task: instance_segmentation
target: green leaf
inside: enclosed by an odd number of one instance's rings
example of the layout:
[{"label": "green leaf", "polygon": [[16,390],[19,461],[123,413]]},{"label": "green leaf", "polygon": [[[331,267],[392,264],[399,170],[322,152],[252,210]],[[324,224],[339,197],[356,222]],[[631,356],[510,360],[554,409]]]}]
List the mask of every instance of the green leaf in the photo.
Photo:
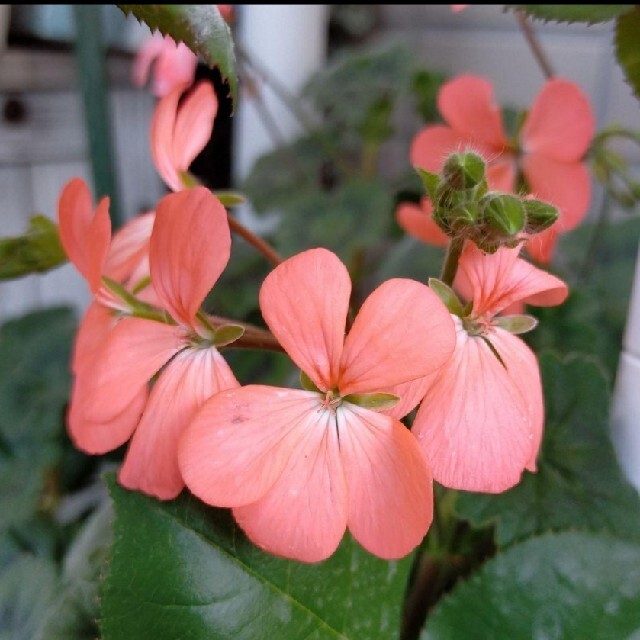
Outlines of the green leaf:
[{"label": "green leaf", "polygon": [[505,5],[510,8],[523,10],[530,16],[548,21],[566,22],[570,23],[577,22],[584,22],[591,24],[609,21],[614,19],[627,13],[633,9],[633,5],[590,5]]},{"label": "green leaf", "polygon": [[64,428],[64,411],[70,392],[69,367],[72,336],[75,329],[75,320],[70,309],[59,308],[31,313],[7,322],[0,327],[0,513],[4,514],[0,522],[0,530],[24,522],[39,509],[48,476],[61,460],[62,453],[61,438]]},{"label": "green leaf", "polygon": [[313,77],[304,90],[303,95],[312,101],[319,113],[324,114],[327,122],[345,132],[368,130],[366,122],[372,118],[372,112],[382,109],[382,115],[400,96],[409,92],[415,68],[412,53],[408,48],[401,46],[374,47],[366,51],[361,50],[337,57],[335,61]]},{"label": "green leaf", "polygon": [[608,415],[609,405],[608,382],[597,363],[591,358],[576,356],[561,360],[548,352],[541,359],[546,409],[546,426],[537,474],[525,473],[519,485],[499,495],[461,493],[456,503],[456,511],[475,525],[496,523],[496,540],[499,545],[508,545],[519,539],[546,531],[575,528],[612,532],[619,536],[640,540],[640,500],[637,493],[624,479],[619,469],[609,435]]},{"label": "green leaf", "polygon": [[228,510],[209,509],[187,494],[175,501],[164,503],[121,488],[111,476],[109,484],[115,507],[114,542],[106,580],[103,586],[101,631],[103,640],[175,639],[206,640],[254,640],[258,638],[290,638],[386,640],[398,636],[403,597],[411,558],[393,562],[383,561],[369,554],[347,536],[333,557],[321,563],[312,565],[282,559],[266,554],[249,542],[234,523]]},{"label": "green leaf", "polygon": [[60,242],[57,225],[47,217],[40,215],[31,217],[26,235],[21,236],[0,238],[0,280],[17,278],[33,273],[45,272],[60,265],[67,261],[67,256]]},{"label": "green leaf", "polygon": [[440,115],[437,108],[437,96],[442,85],[446,79],[445,75],[436,71],[423,69],[419,69],[414,72],[411,81],[411,89],[416,101],[416,109],[424,123],[430,123],[440,118]]},{"label": "green leaf", "polygon": [[152,31],[158,29],[163,35],[169,35],[177,42],[182,41],[195,53],[199,55],[210,67],[218,67],[222,76],[228,84],[233,102],[237,100],[237,83],[234,48],[230,30],[220,13],[216,5],[116,5],[126,14],[132,13],[138,20],[147,24]]},{"label": "green leaf", "polygon": [[44,612],[44,626],[46,633],[42,636],[42,640],[83,640],[100,636],[96,621],[100,614],[99,599],[99,578],[104,570],[108,548],[112,538],[111,523],[113,514],[110,502],[106,501],[87,520],[74,539],[64,558],[61,579],[56,594],[48,608]]},{"label": "green leaf", "polygon": [[621,17],[617,20],[615,41],[617,58],[626,75],[627,82],[631,85],[636,96],[640,99],[640,8],[636,7],[633,11]]},{"label": "green leaf", "polygon": [[44,633],[43,626],[44,618],[43,614],[54,598],[58,582],[54,562],[26,554],[22,554],[0,572],[0,638],[8,640],[43,640],[47,637]]},{"label": "green leaf", "polygon": [[371,393],[367,394],[351,394],[344,397],[345,401],[352,403],[358,406],[367,408],[376,411],[378,411],[392,408],[397,405],[400,400],[399,396],[389,393]]},{"label": "green leaf", "polygon": [[372,249],[375,244],[384,240],[393,216],[393,200],[389,189],[381,181],[350,180],[330,191],[317,190],[299,193],[298,197],[289,202],[281,223],[275,235],[276,246],[284,255],[291,255],[302,250],[319,246],[323,246],[335,252],[349,265],[357,253]]},{"label": "green leaf", "polygon": [[555,640],[605,640],[638,638],[640,633],[640,546],[602,534],[572,532],[545,535],[515,546],[484,565],[478,573],[444,597],[428,618],[421,640],[456,640],[477,638],[519,640],[544,639]]}]

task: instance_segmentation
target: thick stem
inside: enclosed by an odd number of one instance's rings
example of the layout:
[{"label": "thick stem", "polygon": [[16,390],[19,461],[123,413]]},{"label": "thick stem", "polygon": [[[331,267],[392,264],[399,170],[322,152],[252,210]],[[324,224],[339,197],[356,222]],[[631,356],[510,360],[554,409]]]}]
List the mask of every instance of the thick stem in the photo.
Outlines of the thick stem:
[{"label": "thick stem", "polygon": [[459,258],[461,254],[464,244],[464,239],[459,237],[451,239],[442,269],[440,280],[450,287],[452,287],[457,271]]},{"label": "thick stem", "polygon": [[515,15],[526,41],[530,48],[535,59],[542,71],[546,79],[550,79],[555,75],[554,71],[539,42],[525,12],[521,10],[516,10]]},{"label": "thick stem", "polygon": [[275,266],[279,265],[284,259],[280,256],[270,244],[252,232],[239,222],[229,213],[227,214],[230,229],[245,240]]}]

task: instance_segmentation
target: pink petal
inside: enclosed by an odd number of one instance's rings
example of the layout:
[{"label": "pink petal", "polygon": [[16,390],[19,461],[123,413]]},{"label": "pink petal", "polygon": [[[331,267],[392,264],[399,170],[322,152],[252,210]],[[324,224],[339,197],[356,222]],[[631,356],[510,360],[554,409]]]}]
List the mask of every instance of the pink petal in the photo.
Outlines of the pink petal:
[{"label": "pink petal", "polygon": [[413,204],[406,203],[400,205],[396,211],[396,218],[398,223],[405,231],[419,240],[429,245],[445,247],[449,244],[449,238],[434,221],[432,215],[433,211],[433,207],[431,203],[427,198],[422,198],[420,206]]},{"label": "pink petal", "polygon": [[292,359],[311,379],[322,390],[331,390],[337,381],[340,359],[342,352],[351,287],[350,278],[346,268],[336,255],[324,249],[311,249],[288,259],[273,270],[266,278],[261,288],[259,297],[262,314],[271,331]]},{"label": "pink petal", "polygon": [[152,159],[159,174],[163,180],[172,191],[179,191],[185,188],[180,175],[181,168],[177,166],[174,156],[174,131],[176,120],[179,100],[187,86],[176,86],[176,87],[158,101],[152,118],[150,131]]},{"label": "pink petal", "polygon": [[468,336],[457,318],[458,340],[455,354],[435,378],[433,384],[427,393],[414,422],[413,431],[428,459],[435,480],[449,488],[491,493],[501,492],[517,484],[525,467],[530,464],[539,438],[542,406],[534,406],[534,395],[537,403],[542,401],[539,376],[533,355],[522,340],[494,327],[489,336],[507,366],[506,370],[481,338]]},{"label": "pink petal", "polygon": [[389,409],[381,410],[380,413],[387,415],[399,420],[409,414],[422,400],[431,384],[432,375],[437,375],[437,371],[434,374],[405,383],[389,387],[382,390],[382,392],[394,394],[401,399],[396,405]]},{"label": "pink petal", "polygon": [[506,143],[500,108],[495,102],[493,88],[489,81],[479,76],[469,75],[461,75],[447,82],[441,87],[438,97],[438,108],[445,121],[459,134],[471,141],[491,146],[495,151],[501,151]]},{"label": "pink petal", "polygon": [[192,324],[202,302],[223,271],[229,259],[231,242],[226,210],[214,195],[205,187],[197,187],[165,196],[158,204],[155,223],[150,244],[150,266],[154,288],[162,303],[176,321],[188,325]]},{"label": "pink petal", "polygon": [[504,153],[495,159],[489,156],[490,161],[487,167],[486,174],[488,185],[491,190],[507,192],[514,192],[515,188],[517,169],[515,159],[511,154]]},{"label": "pink petal", "polygon": [[68,433],[75,446],[86,453],[91,454],[103,454],[119,447],[128,440],[136,427],[147,400],[147,392],[146,387],[141,389],[123,409],[120,413],[103,422],[88,419],[86,409],[86,396],[85,387],[90,375],[85,372],[77,376],[74,383],[67,420]]},{"label": "pink petal", "polygon": [[115,233],[110,246],[104,270],[105,275],[118,282],[125,282],[133,273],[138,272],[141,263],[145,263],[148,270],[148,262],[149,242],[155,219],[155,212],[149,212],[135,218],[127,223]]},{"label": "pink petal", "polygon": [[85,366],[92,366],[96,361],[96,357],[117,321],[117,317],[112,313],[110,309],[96,302],[92,302],[87,309],[79,325],[74,344],[71,370],[76,373]]},{"label": "pink petal", "polygon": [[178,327],[140,318],[124,318],[114,327],[102,349],[98,353],[86,394],[87,416],[91,421],[106,422],[124,410],[147,384],[157,371],[185,346],[184,330]]},{"label": "pink petal", "polygon": [[321,398],[318,393],[254,385],[217,393],[207,401],[186,430],[179,445],[179,464],[185,482],[191,491],[206,503],[216,506],[235,507],[253,503],[263,497],[281,476],[291,457],[315,426],[321,415]]},{"label": "pink petal", "polygon": [[528,254],[538,262],[542,264],[547,264],[551,262],[553,255],[559,237],[559,233],[554,226],[544,231],[529,238],[525,245]]},{"label": "pink petal", "polygon": [[156,33],[143,43],[136,54],[132,68],[132,81],[135,86],[139,87],[143,87],[146,83],[148,79],[152,63],[160,54],[164,48],[164,39],[160,33]]},{"label": "pink petal", "polygon": [[455,343],[454,329],[449,312],[433,291],[423,284],[407,279],[392,279],[380,285],[364,302],[345,341],[340,368],[339,390],[342,394],[375,392],[428,375],[444,364],[451,354]]},{"label": "pink petal", "polygon": [[196,55],[183,43],[177,44],[167,35],[164,40],[164,46],[157,59],[154,71],[154,77],[152,87],[153,94],[158,97],[164,96],[176,86],[192,85],[195,77],[198,60]]},{"label": "pink petal", "polygon": [[591,179],[587,167],[581,163],[565,163],[556,161],[536,153],[525,156],[522,161],[524,174],[532,193],[535,197],[553,204],[559,209],[559,217],[554,226],[556,233],[563,233],[574,229],[584,218],[588,212],[591,196]]},{"label": "pink petal", "polygon": [[520,248],[501,248],[493,254],[485,254],[469,241],[465,246],[459,261],[459,269],[455,284],[456,288],[463,293],[465,298],[473,300],[472,316],[480,318],[490,318],[518,301],[526,301],[530,304],[542,304],[542,306],[554,306],[563,302],[568,295],[568,287],[563,281],[518,257]]},{"label": "pink petal", "polygon": [[254,503],[233,509],[236,521],[254,543],[270,553],[304,562],[318,562],[327,558],[336,550],[345,532],[347,521],[347,488],[340,458],[340,446],[335,426],[335,417],[330,410],[314,411],[313,416],[305,427],[305,432],[290,452],[288,463],[280,477],[266,495]]},{"label": "pink petal", "polygon": [[429,528],[433,514],[432,478],[425,459],[416,440],[406,427],[394,419],[351,405],[343,405],[337,413],[340,448],[347,480],[349,505],[348,526],[355,539],[370,552],[387,560],[405,556],[419,544]]},{"label": "pink petal", "polygon": [[132,439],[124,463],[119,472],[119,482],[128,489],[138,490],[163,500],[173,499],[180,493],[184,486],[177,459],[178,443],[180,437],[197,411],[209,397],[220,391],[238,386],[236,379],[222,356],[214,348],[206,349],[188,349],[180,353],[171,361],[160,375],[151,392],[144,414]]},{"label": "pink petal", "polygon": [[214,121],[218,108],[218,100],[211,83],[202,79],[184,99],[177,113],[173,138],[172,156],[176,167],[181,171],[187,171],[192,162],[203,149],[211,137]]},{"label": "pink petal", "polygon": [[61,242],[69,258],[88,282],[92,293],[97,293],[101,286],[101,277],[111,238],[111,223],[109,215],[109,198],[103,198],[94,212],[89,189],[82,179],[76,178],[65,185],[59,200],[58,208],[59,228]]},{"label": "pink petal", "polygon": [[580,160],[588,149],[595,130],[595,118],[589,100],[579,87],[570,81],[556,78],[546,82],[528,113],[521,135],[524,152],[540,154],[560,162],[575,162]]}]

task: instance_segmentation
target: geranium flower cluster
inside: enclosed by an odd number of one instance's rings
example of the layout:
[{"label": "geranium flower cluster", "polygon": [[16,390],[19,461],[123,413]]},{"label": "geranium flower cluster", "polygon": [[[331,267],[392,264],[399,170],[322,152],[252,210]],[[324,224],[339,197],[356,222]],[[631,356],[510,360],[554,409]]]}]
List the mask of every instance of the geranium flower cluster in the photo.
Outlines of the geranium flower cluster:
[{"label": "geranium flower cluster", "polygon": [[[112,239],[106,198],[94,208],[85,183],[75,178],[63,190],[59,204],[60,237],[70,258],[87,281],[95,298],[81,322],[73,357],[74,388],[68,418],[69,434],[80,449],[97,455],[130,442],[118,479],[124,486],[165,500],[174,498],[186,487],[209,505],[231,508],[237,522],[255,544],[274,554],[306,562],[322,561],[334,552],[347,529],[364,548],[381,558],[401,558],[418,545],[428,530],[433,516],[433,480],[454,488],[498,493],[516,484],[525,469],[534,470],[543,430],[543,402],[536,356],[517,335],[535,324],[530,317],[498,315],[516,301],[557,305],[568,295],[565,283],[519,258],[520,247],[500,247],[488,255],[467,240],[461,253],[455,288],[470,304],[465,304],[441,281],[425,284],[404,278],[389,279],[374,290],[354,316],[350,308],[351,279],[339,257],[319,247],[285,259],[265,278],[258,301],[267,328],[301,371],[301,388],[289,389],[254,384],[241,386],[220,351],[241,341],[246,326],[218,320],[200,307],[227,265],[232,244],[226,210],[215,195],[188,176],[188,166],[212,129],[215,97],[207,85],[201,85],[179,104],[180,86],[160,101],[152,125],[153,160],[173,193],[162,198],[154,211],[125,225]],[[400,421],[419,406],[412,429]]]},{"label": "geranium flower cluster", "polygon": [[[595,119],[588,99],[577,85],[565,79],[555,78],[545,83],[513,139],[506,135],[500,107],[495,103],[493,88],[488,79],[474,75],[461,75],[447,82],[439,90],[437,105],[445,123],[425,126],[413,139],[410,152],[411,164],[431,172],[441,172],[445,160],[452,152],[474,150],[487,160],[487,178],[490,189],[507,192],[525,191],[556,206],[560,217],[552,227],[530,238],[526,244],[526,251],[541,264],[550,262],[560,233],[573,230],[587,214],[591,196],[591,181],[584,159],[594,134]],[[419,205],[403,204],[397,210],[397,222],[409,233],[424,242],[438,246],[446,246],[448,239],[431,218],[433,207],[430,199],[424,198]]]}]

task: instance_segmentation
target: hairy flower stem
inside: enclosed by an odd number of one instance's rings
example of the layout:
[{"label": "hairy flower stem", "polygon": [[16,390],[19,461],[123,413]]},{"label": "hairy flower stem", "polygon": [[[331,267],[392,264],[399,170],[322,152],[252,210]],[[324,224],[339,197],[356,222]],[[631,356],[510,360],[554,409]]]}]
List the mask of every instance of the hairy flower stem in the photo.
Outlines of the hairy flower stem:
[{"label": "hairy flower stem", "polygon": [[440,280],[450,287],[452,286],[457,272],[459,258],[461,254],[464,244],[464,238],[452,238],[449,244],[447,251],[440,278]]},{"label": "hairy flower stem", "polygon": [[264,240],[252,232],[239,222],[229,213],[227,213],[228,222],[231,230],[245,240],[275,266],[279,265],[284,259]]}]

